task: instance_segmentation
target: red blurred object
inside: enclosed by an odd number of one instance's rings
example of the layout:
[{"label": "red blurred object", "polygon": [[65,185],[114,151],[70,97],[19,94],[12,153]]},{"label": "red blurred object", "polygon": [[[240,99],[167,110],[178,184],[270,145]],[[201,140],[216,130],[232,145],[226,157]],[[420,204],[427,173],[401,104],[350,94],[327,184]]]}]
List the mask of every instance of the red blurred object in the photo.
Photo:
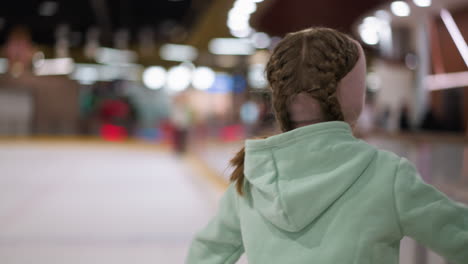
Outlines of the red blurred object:
[{"label": "red blurred object", "polygon": [[173,145],[175,140],[175,126],[168,120],[163,120],[160,125],[161,130],[162,134],[163,141],[167,144]]},{"label": "red blurred object", "polygon": [[104,124],[101,126],[100,133],[102,138],[109,141],[120,141],[124,140],[128,138],[128,133],[126,129],[124,127],[111,124]]},{"label": "red blurred object", "polygon": [[242,125],[238,124],[234,125],[232,125],[223,127],[220,134],[221,140],[229,142],[231,141],[235,141],[240,140],[244,138],[244,128]]},{"label": "red blurred object", "polygon": [[107,99],[102,102],[101,105],[100,112],[99,110],[100,119],[105,122],[110,122],[117,119],[118,120],[127,119],[130,114],[130,108],[128,104],[121,100],[113,99]]}]

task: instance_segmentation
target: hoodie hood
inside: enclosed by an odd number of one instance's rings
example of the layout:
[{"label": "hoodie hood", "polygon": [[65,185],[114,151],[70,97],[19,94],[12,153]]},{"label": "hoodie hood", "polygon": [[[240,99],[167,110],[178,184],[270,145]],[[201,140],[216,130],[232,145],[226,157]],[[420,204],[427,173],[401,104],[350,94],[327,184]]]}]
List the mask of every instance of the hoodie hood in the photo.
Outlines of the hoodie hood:
[{"label": "hoodie hood", "polygon": [[279,228],[291,232],[296,232],[301,230],[317,218],[351,187],[367,168],[376,154],[376,149],[364,142],[355,138],[349,125],[344,122],[326,122],[303,127],[264,139],[246,141],[246,150],[244,174],[248,183],[245,196],[251,205],[256,210],[268,221]]}]

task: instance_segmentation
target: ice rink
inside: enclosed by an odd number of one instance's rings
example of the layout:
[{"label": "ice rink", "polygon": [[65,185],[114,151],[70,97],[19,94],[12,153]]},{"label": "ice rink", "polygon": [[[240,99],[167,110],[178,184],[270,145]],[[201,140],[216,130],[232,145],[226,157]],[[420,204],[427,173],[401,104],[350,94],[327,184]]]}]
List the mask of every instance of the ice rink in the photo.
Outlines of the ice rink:
[{"label": "ice rink", "polygon": [[205,225],[214,212],[220,192],[197,174],[182,159],[155,147],[136,147],[80,143],[38,144],[0,144],[0,263],[7,264],[45,263],[49,264],[102,263],[183,263],[191,239],[195,232]]}]

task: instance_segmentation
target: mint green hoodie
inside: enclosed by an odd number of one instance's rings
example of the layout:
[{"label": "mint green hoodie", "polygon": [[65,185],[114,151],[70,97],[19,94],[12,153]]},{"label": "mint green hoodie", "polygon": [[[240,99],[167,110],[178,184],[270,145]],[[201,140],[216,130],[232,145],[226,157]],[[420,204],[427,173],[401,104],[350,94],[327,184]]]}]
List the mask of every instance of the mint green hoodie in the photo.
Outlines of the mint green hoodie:
[{"label": "mint green hoodie", "polygon": [[437,252],[455,264],[468,264],[468,208],[451,200],[431,186],[424,183],[413,166],[405,159],[381,150],[353,137],[350,127],[345,122],[328,122],[303,127],[265,139],[246,141],[245,174],[245,195],[237,195],[234,185],[230,186],[221,201],[218,215],[195,237],[187,259],[188,264],[217,264],[234,263],[245,251],[249,264],[303,264],[307,263],[330,264],[398,264],[400,240],[405,236],[409,236]]}]

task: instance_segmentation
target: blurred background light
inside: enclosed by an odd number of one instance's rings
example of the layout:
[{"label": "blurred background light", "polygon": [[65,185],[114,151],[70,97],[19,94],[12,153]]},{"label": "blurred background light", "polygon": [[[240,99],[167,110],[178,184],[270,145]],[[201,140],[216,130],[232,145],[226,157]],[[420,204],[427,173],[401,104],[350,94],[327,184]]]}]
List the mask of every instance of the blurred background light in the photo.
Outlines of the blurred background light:
[{"label": "blurred background light", "polygon": [[379,19],[374,16],[371,16],[364,18],[363,23],[366,24],[377,24],[379,23]]},{"label": "blurred background light", "polygon": [[246,39],[224,38],[217,38],[211,40],[209,44],[209,49],[211,53],[219,55],[250,55],[254,53],[255,49],[250,41]]},{"label": "blurred background light", "polygon": [[463,59],[466,65],[467,67],[468,65],[468,45],[465,40],[463,36],[454,19],[449,11],[445,9],[440,10],[440,15],[452,39],[455,43],[457,48]]},{"label": "blurred background light", "polygon": [[432,2],[432,0],[413,0],[413,1],[416,6],[423,7],[427,7],[431,6]]},{"label": "blurred background light", "polygon": [[153,66],[149,67],[143,72],[143,76],[142,76],[144,84],[149,88],[155,90],[160,89],[165,85],[167,72],[166,71],[163,67],[159,66]]},{"label": "blurred background light", "polygon": [[0,73],[6,73],[8,69],[8,60],[4,58],[0,58]]},{"label": "blurred background light", "polygon": [[392,12],[395,16],[404,17],[409,16],[411,12],[410,9],[410,7],[406,2],[402,1],[395,1],[391,3],[390,7]]},{"label": "blurred background light", "polygon": [[44,59],[40,65],[39,67],[35,67],[35,74],[38,75],[67,75],[72,73],[74,68],[74,60],[71,58],[58,58],[54,59]]},{"label": "blurred background light", "polygon": [[248,78],[248,82],[251,87],[258,89],[262,89],[267,87],[268,83],[265,77],[265,65],[263,64],[254,64],[249,67]]},{"label": "blurred background light", "polygon": [[39,10],[38,11],[40,16],[52,16],[56,14],[58,9],[58,3],[54,1],[44,1],[46,2],[42,2],[39,6]]},{"label": "blurred background light", "polygon": [[362,41],[369,45],[375,45],[379,44],[380,50],[387,50],[391,48],[392,42],[392,35],[389,14],[385,10],[380,10],[374,13],[377,16],[369,16],[364,18],[362,22],[358,27],[358,32]]},{"label": "blurred background light", "polygon": [[99,68],[99,81],[103,81],[126,80],[133,81],[141,80],[141,73],[143,70],[143,66],[136,64],[123,64],[119,65],[101,65]]},{"label": "blurred background light", "polygon": [[257,32],[252,35],[250,39],[251,39],[252,43],[256,49],[264,49],[269,47],[271,43],[271,40],[267,33],[261,32]]},{"label": "blurred background light", "polygon": [[160,55],[162,59],[170,61],[177,61],[181,62],[186,61],[194,61],[198,56],[198,51],[197,49],[193,47],[188,45],[170,44],[166,44],[161,47],[160,51]]},{"label": "blurred background light", "polygon": [[250,0],[236,0],[234,4],[233,11],[243,13],[250,14],[254,13],[257,9],[255,2],[254,2]]},{"label": "blurred background light", "polygon": [[375,12],[375,16],[379,19],[386,21],[391,21],[391,15],[388,11],[384,10],[378,10]]},{"label": "blurred background light", "polygon": [[127,50],[122,50],[110,48],[98,48],[96,52],[96,61],[103,64],[123,64],[134,63],[137,59],[137,53],[133,51]]},{"label": "blurred background light", "polygon": [[378,27],[376,24],[368,23],[363,23],[358,28],[361,39],[367,44],[370,45],[375,45],[379,43]]},{"label": "blurred background light", "polygon": [[169,69],[167,77],[167,88],[171,91],[175,92],[179,92],[184,90],[188,88],[191,82],[192,78],[192,69],[186,65],[182,64],[183,65],[176,66]]},{"label": "blurred background light", "polygon": [[78,81],[81,84],[85,85],[89,85],[93,84],[99,80],[99,71],[98,69],[99,65],[91,64],[76,64],[76,66],[71,78]]},{"label": "blurred background light", "polygon": [[237,30],[231,29],[230,31],[231,35],[238,38],[244,38],[250,36],[252,34],[253,30],[252,28],[248,27],[249,28],[239,29],[235,29]]},{"label": "blurred background light", "polygon": [[433,91],[437,90],[441,90],[468,86],[468,71],[463,72],[447,73],[426,76],[425,82],[427,89]]},{"label": "blurred background light", "polygon": [[235,27],[239,25],[244,25],[244,23],[247,23],[247,26],[250,18],[250,14],[237,9],[231,9],[228,13],[228,25],[231,29],[231,27]]},{"label": "blurred background light", "polygon": [[250,36],[254,32],[255,32],[252,28],[250,24],[250,18],[253,13],[258,9],[256,3],[262,2],[262,0],[235,0],[233,7],[228,13],[227,25],[230,31],[231,35],[240,38],[244,38]]},{"label": "blurred background light", "polygon": [[229,74],[224,72],[217,72],[216,75],[215,80],[211,88],[210,88],[206,91],[209,93],[226,94],[232,92],[234,87],[234,81],[233,77]]},{"label": "blurred background light", "polygon": [[250,101],[245,103],[241,106],[240,112],[240,116],[243,123],[251,125],[256,123],[258,121],[260,112],[258,107],[256,103]]},{"label": "blurred background light", "polygon": [[381,83],[381,79],[379,75],[377,73],[373,72],[369,72],[367,75],[366,79],[366,83],[369,90],[373,92],[375,92],[379,90]]},{"label": "blurred background light", "polygon": [[206,90],[210,88],[214,84],[216,75],[214,71],[211,68],[207,67],[199,67],[194,70],[192,83],[194,87],[195,88],[199,90]]},{"label": "blurred background light", "polygon": [[106,65],[95,64],[85,63],[79,63],[75,65],[73,73],[70,75],[71,79],[76,80],[80,83],[86,85],[93,84],[98,81],[107,82],[111,82],[117,80],[123,80],[135,82],[137,81],[141,81],[142,79],[143,66],[138,64]]},{"label": "blurred background light", "polygon": [[409,53],[405,55],[405,64],[409,69],[414,70],[418,67],[418,60],[417,56],[413,53]]},{"label": "blurred background light", "polygon": [[40,51],[39,51],[34,54],[32,59],[33,63],[33,66],[37,68],[37,67],[41,67],[44,63],[45,57],[44,53]]}]

